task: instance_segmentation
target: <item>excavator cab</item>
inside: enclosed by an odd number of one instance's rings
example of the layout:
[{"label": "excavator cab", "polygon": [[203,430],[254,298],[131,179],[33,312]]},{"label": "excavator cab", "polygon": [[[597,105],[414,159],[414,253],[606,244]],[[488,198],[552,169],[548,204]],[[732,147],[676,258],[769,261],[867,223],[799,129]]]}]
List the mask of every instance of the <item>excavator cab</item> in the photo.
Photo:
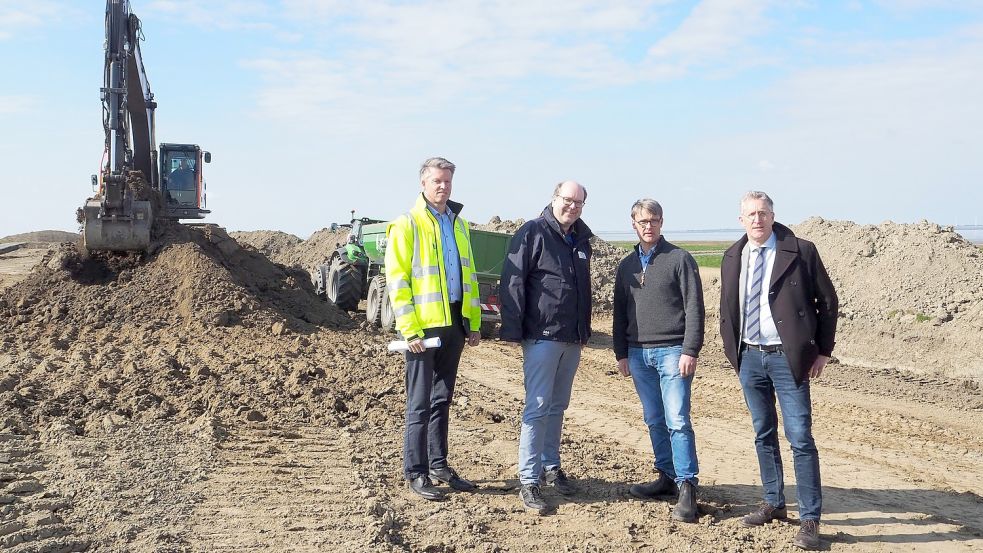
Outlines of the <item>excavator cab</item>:
[{"label": "excavator cab", "polygon": [[210,163],[211,154],[202,150],[197,144],[160,144],[160,190],[162,202],[162,217],[174,219],[201,219],[211,211],[204,209],[206,204],[205,183],[202,173],[202,163]]}]

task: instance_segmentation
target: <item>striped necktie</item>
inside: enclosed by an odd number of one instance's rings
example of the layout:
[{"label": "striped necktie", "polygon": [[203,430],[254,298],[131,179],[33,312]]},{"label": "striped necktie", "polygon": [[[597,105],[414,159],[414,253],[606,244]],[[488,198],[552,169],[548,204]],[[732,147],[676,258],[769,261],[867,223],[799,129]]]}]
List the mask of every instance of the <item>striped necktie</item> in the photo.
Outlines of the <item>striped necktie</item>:
[{"label": "striped necktie", "polygon": [[751,278],[752,285],[749,293],[748,293],[746,314],[748,343],[760,344],[761,337],[760,326],[760,301],[764,276],[765,247],[762,246],[752,251],[758,252]]}]

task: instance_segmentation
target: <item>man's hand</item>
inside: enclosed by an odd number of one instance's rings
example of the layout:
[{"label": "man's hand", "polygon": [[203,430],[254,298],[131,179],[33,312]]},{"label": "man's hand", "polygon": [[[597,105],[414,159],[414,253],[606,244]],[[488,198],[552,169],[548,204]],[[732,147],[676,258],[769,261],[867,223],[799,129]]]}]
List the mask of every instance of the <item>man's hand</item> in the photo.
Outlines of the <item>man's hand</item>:
[{"label": "man's hand", "polygon": [[409,341],[407,345],[409,351],[416,354],[423,353],[426,349],[423,343],[423,339],[418,337]]},{"label": "man's hand", "polygon": [[686,354],[682,354],[679,361],[679,371],[681,376],[685,378],[695,374],[697,366],[697,358]]},{"label": "man's hand", "polygon": [[473,347],[479,345],[481,338],[480,331],[470,331],[467,340],[468,345]]},{"label": "man's hand", "polygon": [[823,355],[819,355],[814,362],[811,367],[809,373],[810,378],[816,378],[820,377],[826,364],[827,364],[830,358]]},{"label": "man's hand", "polygon": [[627,358],[617,360],[617,362],[619,371],[622,376],[627,377],[631,376]]}]

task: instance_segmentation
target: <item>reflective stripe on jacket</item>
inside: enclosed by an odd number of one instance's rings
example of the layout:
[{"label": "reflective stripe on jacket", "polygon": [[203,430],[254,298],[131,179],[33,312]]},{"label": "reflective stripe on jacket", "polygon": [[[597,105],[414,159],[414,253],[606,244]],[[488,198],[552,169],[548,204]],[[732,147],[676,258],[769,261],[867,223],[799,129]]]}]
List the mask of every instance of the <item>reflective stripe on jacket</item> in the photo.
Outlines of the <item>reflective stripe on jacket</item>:
[{"label": "reflective stripe on jacket", "polygon": [[[426,201],[421,193],[413,209],[396,219],[388,225],[385,259],[385,270],[388,293],[396,319],[396,329],[407,339],[425,336],[422,329],[449,326],[452,322],[439,224],[427,208]],[[469,226],[459,215],[462,205],[448,200],[447,207],[455,213],[454,228],[461,269],[462,297],[461,307],[462,317],[469,330],[478,332],[481,322],[480,297],[477,278],[474,272]]]}]

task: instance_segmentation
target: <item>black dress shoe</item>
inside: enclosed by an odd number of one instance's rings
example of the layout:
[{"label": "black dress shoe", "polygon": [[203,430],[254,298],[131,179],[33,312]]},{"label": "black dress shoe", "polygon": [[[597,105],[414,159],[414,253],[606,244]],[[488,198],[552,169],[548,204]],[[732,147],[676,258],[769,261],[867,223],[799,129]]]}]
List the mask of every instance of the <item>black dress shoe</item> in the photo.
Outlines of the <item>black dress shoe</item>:
[{"label": "black dress shoe", "polygon": [[468,480],[461,478],[454,470],[449,467],[434,469],[430,469],[430,475],[433,479],[446,484],[455,490],[465,492],[470,492],[477,489],[478,485]]},{"label": "black dress shoe", "polygon": [[408,485],[411,491],[424,498],[425,499],[433,501],[443,500],[445,497],[441,491],[435,487],[429,477],[425,475],[421,475],[408,481]]}]

